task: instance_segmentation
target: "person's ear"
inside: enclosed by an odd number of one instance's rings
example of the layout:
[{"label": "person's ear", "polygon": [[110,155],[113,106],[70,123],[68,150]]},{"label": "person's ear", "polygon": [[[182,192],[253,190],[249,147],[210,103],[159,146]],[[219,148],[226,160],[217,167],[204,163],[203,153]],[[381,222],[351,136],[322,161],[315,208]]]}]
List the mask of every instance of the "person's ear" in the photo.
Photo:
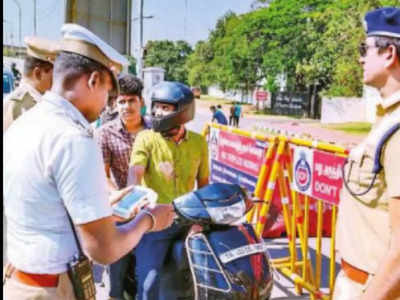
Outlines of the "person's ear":
[{"label": "person's ear", "polygon": [[91,90],[95,89],[99,86],[100,82],[100,73],[98,71],[94,71],[89,75],[88,82],[88,86]]},{"label": "person's ear", "polygon": [[385,67],[390,67],[394,64],[400,59],[399,56],[400,53],[397,52],[397,48],[393,45],[389,45],[386,52],[386,60]]},{"label": "person's ear", "polygon": [[37,67],[34,67],[34,68],[32,72],[33,78],[37,80],[38,81],[40,81],[42,77],[42,72],[41,68]]}]

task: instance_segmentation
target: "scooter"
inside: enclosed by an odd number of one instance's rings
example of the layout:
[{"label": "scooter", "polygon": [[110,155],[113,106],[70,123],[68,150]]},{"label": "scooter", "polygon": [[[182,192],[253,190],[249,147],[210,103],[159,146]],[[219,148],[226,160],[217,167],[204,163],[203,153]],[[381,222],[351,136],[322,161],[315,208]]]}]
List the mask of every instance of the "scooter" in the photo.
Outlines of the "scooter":
[{"label": "scooter", "polygon": [[[252,300],[266,300],[270,299],[273,283],[272,269],[266,245],[263,241],[257,237],[251,225],[245,222],[245,215],[252,206],[252,202],[243,189],[239,185],[222,183],[214,183],[184,195],[174,200],[173,204],[177,217],[176,222],[189,228],[194,224],[202,225],[202,232],[189,234],[174,242],[161,274],[161,291],[160,300]],[[130,273],[125,283],[134,284],[134,279]]]}]

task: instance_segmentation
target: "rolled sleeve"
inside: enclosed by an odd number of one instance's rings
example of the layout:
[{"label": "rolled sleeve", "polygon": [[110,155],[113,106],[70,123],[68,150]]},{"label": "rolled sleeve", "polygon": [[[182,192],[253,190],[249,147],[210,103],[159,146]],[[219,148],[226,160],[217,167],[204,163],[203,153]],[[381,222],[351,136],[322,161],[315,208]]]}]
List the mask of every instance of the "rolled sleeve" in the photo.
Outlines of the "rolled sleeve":
[{"label": "rolled sleeve", "polygon": [[398,130],[388,141],[384,150],[383,157],[383,163],[387,187],[388,197],[400,197],[400,161],[399,157],[400,149],[400,130]]},{"label": "rolled sleeve", "polygon": [[130,165],[131,166],[138,165],[146,167],[149,159],[149,152],[146,146],[146,136],[147,136],[145,131],[143,131],[138,134],[134,142],[132,149],[129,166]]},{"label": "rolled sleeve", "polygon": [[106,178],[103,161],[97,144],[94,139],[84,136],[74,136],[73,138],[69,138],[59,152],[51,168],[60,195],[69,213],[76,224],[83,224],[109,216],[110,216],[112,211],[108,201]]}]

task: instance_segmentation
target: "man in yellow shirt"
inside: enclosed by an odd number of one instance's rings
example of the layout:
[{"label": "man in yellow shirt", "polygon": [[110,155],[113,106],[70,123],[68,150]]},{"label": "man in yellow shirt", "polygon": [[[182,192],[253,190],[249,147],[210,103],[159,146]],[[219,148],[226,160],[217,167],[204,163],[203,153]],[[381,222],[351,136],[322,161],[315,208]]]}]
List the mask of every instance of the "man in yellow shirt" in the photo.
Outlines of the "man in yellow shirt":
[{"label": "man in yellow shirt", "polygon": [[[202,187],[208,183],[209,170],[208,163],[208,150],[205,138],[198,134],[188,130],[184,127],[185,123],[193,119],[195,108],[194,98],[190,89],[185,85],[175,82],[162,82],[154,87],[151,95],[152,107],[152,122],[153,130],[146,130],[139,133],[136,139],[132,150],[128,183],[142,184],[158,192],[158,203],[170,203],[176,198],[196,188]],[[184,232],[184,229],[175,224],[168,229],[156,234],[146,234],[135,250],[137,261],[136,271],[138,282],[138,300],[159,299],[159,288],[160,282],[159,273],[172,240]]]}]

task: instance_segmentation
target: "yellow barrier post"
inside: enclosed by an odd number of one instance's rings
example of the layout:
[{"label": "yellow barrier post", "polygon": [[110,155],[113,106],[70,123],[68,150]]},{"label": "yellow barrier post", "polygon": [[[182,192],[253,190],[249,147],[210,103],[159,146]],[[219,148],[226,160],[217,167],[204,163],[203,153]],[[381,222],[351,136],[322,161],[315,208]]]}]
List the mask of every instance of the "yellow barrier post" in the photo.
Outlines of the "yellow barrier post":
[{"label": "yellow barrier post", "polygon": [[263,202],[260,214],[259,222],[257,223],[256,232],[260,238],[262,236],[265,225],[270,203],[272,200],[273,195],[276,182],[277,175],[280,165],[279,159],[283,153],[285,146],[286,142],[286,138],[279,139],[279,142],[276,157],[273,164],[270,177],[268,181],[266,192],[263,198]]},{"label": "yellow barrier post", "polygon": [[[271,137],[269,140],[269,145],[265,155],[265,159],[259,173],[259,177],[257,181],[256,187],[254,192],[254,196],[259,199],[263,199],[262,191],[263,187],[267,184],[271,171],[271,163],[273,159],[274,155],[276,151],[276,137]],[[248,223],[252,223],[255,213],[258,219],[262,205],[259,203],[254,206],[252,210],[248,212],[247,219]]]},{"label": "yellow barrier post", "polygon": [[334,287],[335,281],[336,257],[335,248],[336,238],[335,234],[336,230],[337,208],[337,206],[333,205],[332,210],[332,227],[330,257],[330,274],[329,281],[330,295],[332,298],[332,294]]},{"label": "yellow barrier post", "polygon": [[322,237],[323,215],[323,204],[322,200],[318,200],[317,203],[318,208],[317,209],[317,223],[316,244],[316,269],[315,267],[316,275],[316,288],[319,289],[320,287],[321,276],[322,258],[322,252],[321,248],[322,244]]},{"label": "yellow barrier post", "polygon": [[[302,264],[305,264],[305,242],[303,232],[303,227],[297,220],[302,220],[302,212],[298,199],[298,195],[296,191],[291,188],[292,204],[292,214],[291,235],[290,237],[293,241],[289,244],[291,248],[290,252],[294,254],[291,258],[291,268],[292,272],[297,273],[297,267],[296,260],[297,262],[296,241],[296,228],[299,235],[300,244],[303,258],[302,259]],[[288,177],[290,185],[291,186],[293,176],[291,167],[293,163],[293,159],[290,150],[289,144],[286,144],[286,151],[287,159],[285,162],[285,170],[287,170]],[[302,294],[301,286],[297,283],[295,283],[295,289],[297,294]]]},{"label": "yellow barrier post", "polygon": [[309,260],[308,246],[309,226],[309,205],[310,200],[308,196],[306,195],[304,199],[304,211],[303,232],[304,246],[302,249],[302,259],[303,263],[302,268],[302,276],[303,280],[306,280],[310,278],[309,274],[308,273],[310,261]]}]

